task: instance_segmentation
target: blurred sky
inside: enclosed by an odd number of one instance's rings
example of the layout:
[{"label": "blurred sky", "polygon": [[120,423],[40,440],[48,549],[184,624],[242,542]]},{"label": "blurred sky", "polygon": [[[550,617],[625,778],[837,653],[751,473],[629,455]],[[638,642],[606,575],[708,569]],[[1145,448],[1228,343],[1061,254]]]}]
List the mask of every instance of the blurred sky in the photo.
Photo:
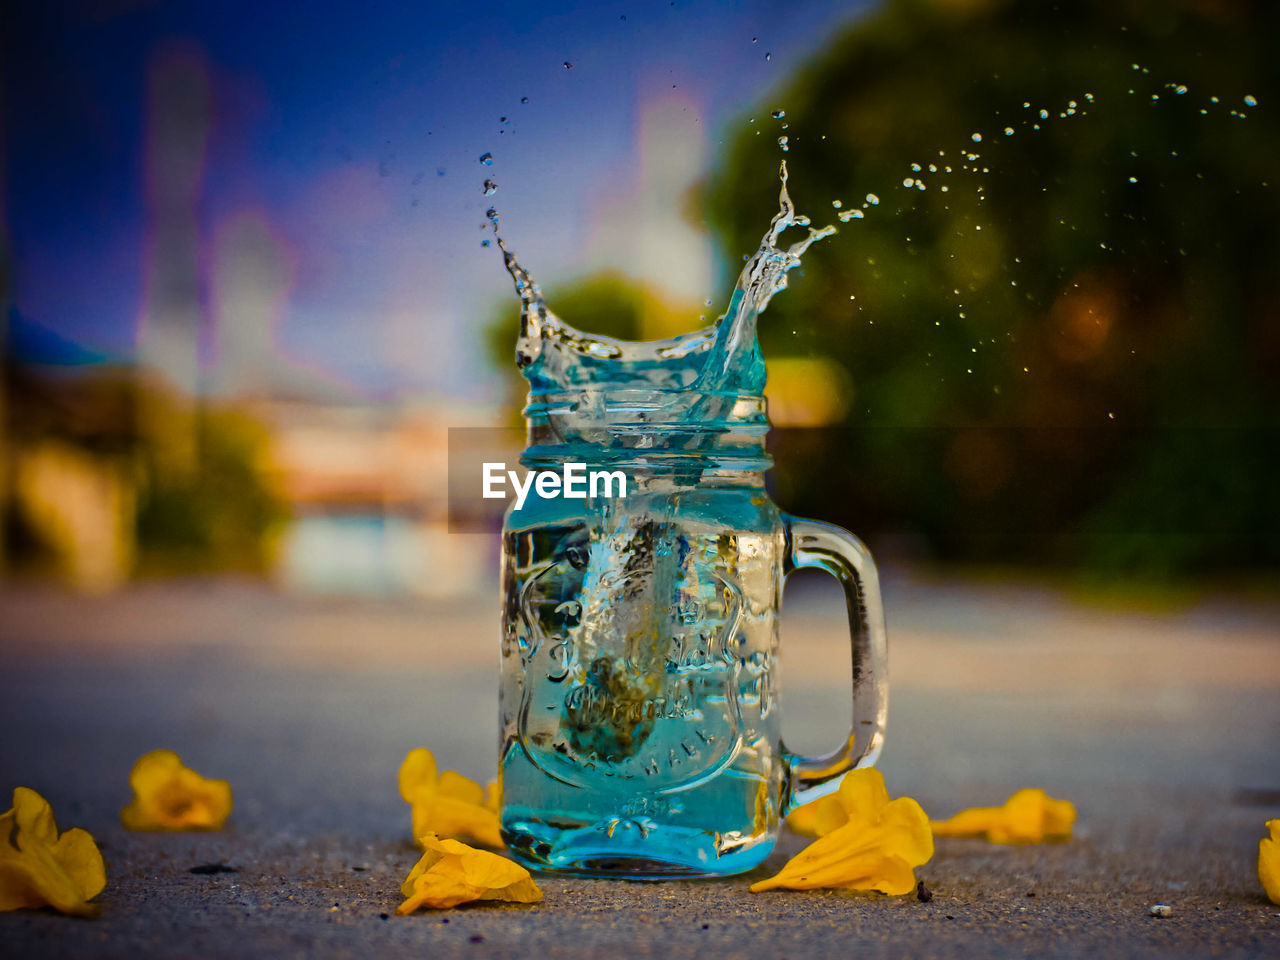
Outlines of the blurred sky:
[{"label": "blurred sky", "polygon": [[[778,86],[837,30],[873,3],[843,0],[526,3],[148,2],[144,0],[52,0],[11,6],[5,36],[5,214],[15,260],[14,307],[21,327],[47,330],[110,357],[132,357],[147,286],[146,148],[149,70],[164,56],[196,63],[207,76],[212,106],[197,213],[205,326],[218,311],[212,285],[223,237],[246,238],[243,250],[267,250],[282,277],[279,310],[262,313],[280,363],[374,396],[427,392],[483,399],[493,382],[476,331],[511,289],[495,247],[481,247],[484,210],[496,203],[508,241],[543,284],[603,266],[626,266],[626,247],[610,243],[600,220],[626,224],[637,172],[638,130],[645,105],[667,102],[665,136],[696,161],[686,180],[706,174],[715,151]],[[206,366],[216,361],[217,338],[205,328],[201,350]],[[674,211],[689,183],[660,182]],[[500,184],[494,198],[482,196],[486,176]],[[748,251],[720,251],[727,263]]]}]

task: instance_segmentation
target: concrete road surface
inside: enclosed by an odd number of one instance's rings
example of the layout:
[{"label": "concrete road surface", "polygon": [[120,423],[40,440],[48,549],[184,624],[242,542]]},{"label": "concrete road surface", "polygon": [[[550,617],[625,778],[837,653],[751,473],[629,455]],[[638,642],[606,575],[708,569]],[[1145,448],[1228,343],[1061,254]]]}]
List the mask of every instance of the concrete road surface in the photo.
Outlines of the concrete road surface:
[{"label": "concrete road surface", "polygon": [[[1008,848],[968,840],[940,841],[934,860],[916,872],[936,893],[932,902],[834,892],[749,894],[748,882],[776,869],[802,842],[789,834],[761,872],[732,880],[647,884],[546,878],[539,905],[474,907],[397,918],[398,886],[416,858],[395,774],[407,749],[429,745],[444,764],[488,780],[496,763],[497,590],[456,602],[326,600],[282,595],[255,583],[226,580],[142,585],[106,599],[75,598],[43,586],[0,590],[0,791],[27,784],[50,798],[62,827],[85,826],[101,841],[109,875],[101,919],[77,920],[41,911],[0,914],[4,956],[141,957],[738,957],[742,958],[1280,956],[1280,908],[1265,901],[1254,870],[1263,821],[1280,815],[1280,603],[1215,594],[1153,611],[1082,603],[1046,586],[898,575],[885,583],[893,655],[889,739],[881,764],[891,793],[913,795],[936,817],[969,805],[998,803],[1019,786],[1039,786],[1078,805],[1077,837],[1066,845]],[[816,583],[790,589],[783,628],[783,709],[791,747],[817,753],[841,739],[847,715],[848,654],[838,597]],[[194,768],[233,783],[236,809],[227,828],[215,834],[130,834],[118,825],[133,760],[158,746],[177,750]],[[189,867],[222,862],[237,872],[196,876]],[[1173,907],[1167,920],[1148,916],[1156,902]]]}]

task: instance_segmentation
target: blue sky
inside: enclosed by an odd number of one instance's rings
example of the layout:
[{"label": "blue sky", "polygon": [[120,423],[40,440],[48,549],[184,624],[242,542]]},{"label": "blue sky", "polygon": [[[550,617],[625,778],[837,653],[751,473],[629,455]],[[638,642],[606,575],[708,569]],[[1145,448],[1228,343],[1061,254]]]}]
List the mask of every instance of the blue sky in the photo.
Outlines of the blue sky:
[{"label": "blue sky", "polygon": [[[836,30],[870,6],[859,2],[495,3],[185,3],[136,0],[78,0],[18,6],[5,51],[5,217],[14,252],[14,303],[23,318],[97,351],[130,356],[144,299],[146,225],[144,159],[148,65],[157,52],[178,47],[206,64],[214,106],[198,210],[202,251],[235,216],[250,213],[268,226],[292,262],[292,283],[274,338],[283,357],[372,394],[425,391],[480,396],[486,372],[473,333],[510,289],[495,249],[480,246],[484,209],[496,201],[509,241],[536,275],[553,281],[583,272],[600,198],[633,175],[638,108],[674,88],[691,102],[688,134],[716,146]],[[497,196],[485,199],[479,186],[487,175],[501,184]],[[485,151],[494,155],[492,168],[477,163]]]}]

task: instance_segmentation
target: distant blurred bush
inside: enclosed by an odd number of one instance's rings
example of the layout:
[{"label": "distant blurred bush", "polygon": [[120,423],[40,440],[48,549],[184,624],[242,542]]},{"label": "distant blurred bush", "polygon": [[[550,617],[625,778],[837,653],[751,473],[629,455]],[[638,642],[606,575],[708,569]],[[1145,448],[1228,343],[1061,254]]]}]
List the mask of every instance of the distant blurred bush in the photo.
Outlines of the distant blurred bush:
[{"label": "distant blurred bush", "polygon": [[[16,569],[57,574],[78,588],[94,592],[114,588],[134,573],[153,574],[220,570],[265,571],[270,564],[274,534],[285,518],[285,508],[269,483],[270,471],[264,461],[269,439],[264,427],[246,411],[181,401],[159,389],[141,387],[136,370],[105,367],[71,376],[43,373],[8,362],[4,371],[9,416],[0,446],[1,461],[15,478],[10,497],[2,505],[8,565]],[[194,438],[195,459],[180,470],[140,425],[139,402],[147,404],[149,418],[181,422]]]},{"label": "distant blurred bush", "polygon": [[255,573],[267,573],[273,560],[274,537],[288,517],[284,504],[265,479],[271,474],[265,462],[270,439],[265,428],[253,417],[232,407],[225,409],[205,407],[196,414],[198,469],[185,474],[166,470],[146,448],[139,452],[142,467],[137,524],[140,572],[231,570]]}]

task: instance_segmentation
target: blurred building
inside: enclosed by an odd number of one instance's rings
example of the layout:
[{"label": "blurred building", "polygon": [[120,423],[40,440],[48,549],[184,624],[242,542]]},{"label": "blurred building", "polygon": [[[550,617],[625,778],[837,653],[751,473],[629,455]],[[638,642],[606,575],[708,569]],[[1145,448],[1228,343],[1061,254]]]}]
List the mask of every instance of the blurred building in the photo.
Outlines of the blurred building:
[{"label": "blurred building", "polygon": [[642,315],[645,339],[663,338],[696,329],[698,315],[711,312],[705,302],[713,293],[713,251],[708,233],[689,220],[685,201],[706,167],[709,157],[708,139],[699,119],[699,108],[692,98],[675,91],[641,105],[636,136],[637,164],[632,182],[610,182],[609,193],[598,201],[589,246],[598,260],[593,266],[613,268],[641,280],[660,297],[650,301]]},{"label": "blurred building", "polygon": [[275,336],[286,310],[294,272],[293,255],[286,241],[275,233],[263,212],[243,209],[219,224],[214,233],[209,281],[214,355],[206,384],[211,393],[222,396],[261,396],[273,390],[273,370],[278,366]]},{"label": "blurred building", "polygon": [[[195,49],[178,47],[162,51],[152,59],[149,72],[146,153],[146,194],[149,234],[146,255],[146,299],[139,331],[139,373],[146,378],[138,411],[141,431],[151,437],[168,470],[194,470],[196,456],[193,402],[199,387],[198,339],[202,315],[200,292],[200,243],[197,206],[204,175],[204,157],[211,112],[211,96],[207,65]],[[146,399],[167,392],[167,403],[153,404]]]},{"label": "blurred building", "polygon": [[259,407],[259,413],[270,426],[275,487],[286,498],[292,519],[279,544],[275,568],[278,581],[289,588],[312,593],[437,596],[464,595],[489,589],[497,573],[497,536],[450,533],[448,522],[448,433],[450,426],[489,425],[498,420],[498,412],[441,401],[409,403],[396,407],[275,400]]}]

